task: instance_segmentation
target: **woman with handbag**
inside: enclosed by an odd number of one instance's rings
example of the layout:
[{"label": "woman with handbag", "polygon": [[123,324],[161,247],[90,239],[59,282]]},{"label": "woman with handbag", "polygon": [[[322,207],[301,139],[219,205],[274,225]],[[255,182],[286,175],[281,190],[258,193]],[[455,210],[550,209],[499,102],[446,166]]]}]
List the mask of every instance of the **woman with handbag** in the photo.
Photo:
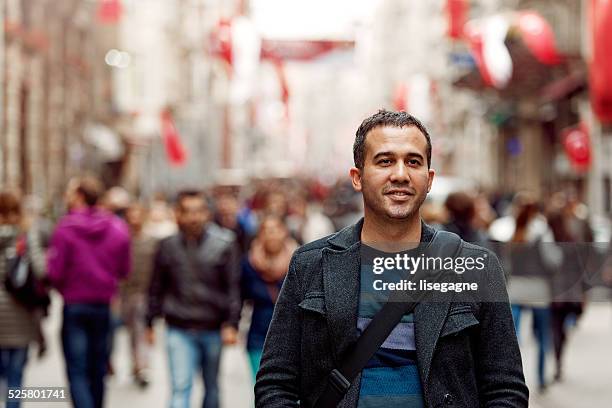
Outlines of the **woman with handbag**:
[{"label": "woman with handbag", "polygon": [[[34,231],[28,231],[23,217],[19,198],[13,193],[0,191],[0,328],[0,384],[10,388],[18,388],[22,386],[23,372],[27,359],[29,344],[41,341],[40,320],[40,306],[44,305],[45,294],[28,296],[35,280],[43,277],[45,272],[45,258],[38,239]],[[7,402],[7,408],[19,407],[19,402]]]}]

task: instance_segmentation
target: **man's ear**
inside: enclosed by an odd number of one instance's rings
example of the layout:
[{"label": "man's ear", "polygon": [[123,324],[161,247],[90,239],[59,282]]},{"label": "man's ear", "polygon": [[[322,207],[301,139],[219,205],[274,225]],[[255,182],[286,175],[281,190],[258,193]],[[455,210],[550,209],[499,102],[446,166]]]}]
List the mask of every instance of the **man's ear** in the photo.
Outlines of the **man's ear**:
[{"label": "man's ear", "polygon": [[355,167],[352,167],[349,171],[349,175],[351,179],[353,187],[355,191],[360,192],[362,191],[361,176],[361,170]]},{"label": "man's ear", "polygon": [[435,174],[435,170],[433,169],[429,169],[428,172],[428,187],[427,192],[429,193],[431,189]]}]

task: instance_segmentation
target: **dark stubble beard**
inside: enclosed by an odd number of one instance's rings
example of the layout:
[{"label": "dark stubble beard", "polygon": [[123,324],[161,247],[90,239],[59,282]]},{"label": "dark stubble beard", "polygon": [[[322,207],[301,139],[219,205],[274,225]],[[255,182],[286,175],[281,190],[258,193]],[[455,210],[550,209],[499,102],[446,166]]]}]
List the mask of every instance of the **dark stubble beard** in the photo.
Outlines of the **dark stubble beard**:
[{"label": "dark stubble beard", "polygon": [[[364,199],[364,206],[379,217],[397,221],[408,220],[414,217],[419,211],[426,198],[427,194],[419,195],[418,191],[415,191],[412,202],[406,202],[406,205],[410,205],[411,209],[408,213],[400,215],[394,215],[392,210],[385,206],[385,196],[382,192],[374,191],[370,190],[367,183],[362,180],[362,192]],[[396,185],[392,188],[406,188],[406,185]],[[386,187],[381,191],[388,191],[390,187]]]}]

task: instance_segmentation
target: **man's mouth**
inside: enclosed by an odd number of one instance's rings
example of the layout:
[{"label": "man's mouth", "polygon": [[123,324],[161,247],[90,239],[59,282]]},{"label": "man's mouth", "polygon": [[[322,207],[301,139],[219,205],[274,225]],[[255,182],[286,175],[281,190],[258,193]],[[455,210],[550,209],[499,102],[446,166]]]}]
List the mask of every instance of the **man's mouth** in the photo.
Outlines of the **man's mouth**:
[{"label": "man's mouth", "polygon": [[415,194],[411,191],[410,190],[398,189],[392,189],[384,194],[388,196],[395,200],[399,201],[403,201],[407,200],[412,196]]}]

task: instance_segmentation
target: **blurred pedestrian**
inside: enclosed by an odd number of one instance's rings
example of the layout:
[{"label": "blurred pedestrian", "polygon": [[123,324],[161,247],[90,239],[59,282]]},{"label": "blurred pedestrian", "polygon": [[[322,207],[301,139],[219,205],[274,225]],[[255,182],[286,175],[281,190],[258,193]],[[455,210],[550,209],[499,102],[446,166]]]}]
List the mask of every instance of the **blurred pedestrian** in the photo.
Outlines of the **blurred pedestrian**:
[{"label": "blurred pedestrian", "polygon": [[224,193],[217,197],[216,202],[216,206],[215,221],[222,227],[231,230],[236,235],[236,239],[240,252],[240,256],[247,252],[253,237],[250,232],[248,226],[244,225],[243,220],[239,217],[240,211],[240,206],[237,198],[233,195],[229,193]]},{"label": "blurred pedestrian", "polygon": [[189,407],[193,377],[201,368],[205,389],[203,408],[215,408],[219,406],[218,376],[222,344],[236,344],[240,310],[239,261],[234,233],[211,222],[212,215],[204,196],[199,191],[185,191],[178,194],[176,209],[176,217],[179,228],[179,233],[161,241],[155,257],[154,270],[149,292],[148,324],[149,336],[153,340],[152,322],[154,318],[163,315],[167,325],[166,339],[172,391],[170,408]]},{"label": "blurred pedestrian", "polygon": [[[131,201],[131,196],[123,187],[117,186],[113,186],[105,192],[99,203],[100,207],[114,214],[124,221],[126,213]],[[117,330],[123,323],[121,318],[120,301],[119,297],[114,297],[111,301],[111,329],[109,333],[107,371],[108,375],[114,375],[115,371],[112,361],[112,355],[114,348],[114,344],[115,334]]]},{"label": "blurred pedestrian", "polygon": [[577,241],[570,232],[569,225],[572,216],[566,212],[567,207],[550,212],[548,216],[548,221],[556,242],[560,245],[563,253],[563,262],[554,274],[552,287],[553,297],[551,312],[552,335],[555,359],[555,372],[554,379],[558,381],[562,380],[563,372],[563,359],[570,321],[575,322],[582,314],[585,297],[584,274],[586,267],[585,262],[587,258],[586,253],[588,249],[584,244]]},{"label": "blurred pedestrian", "polygon": [[143,228],[144,234],[160,240],[176,234],[177,228],[173,213],[166,200],[162,195],[158,194],[151,202],[149,206],[147,221]]},{"label": "blurred pedestrian", "polygon": [[125,214],[130,204],[131,200],[130,194],[122,187],[118,186],[114,186],[107,190],[102,199],[101,206],[123,219],[125,219]]},{"label": "blurred pedestrian", "polygon": [[142,229],[146,219],[146,210],[140,203],[133,203],[126,209],[125,217],[130,229],[131,241],[131,273],[122,283],[120,288],[121,318],[127,329],[130,341],[133,377],[137,385],[145,388],[150,382],[147,374],[149,355],[149,346],[146,335],[146,323],[147,297],[153,266],[153,261],[157,243],[156,239],[145,234]]},{"label": "blurred pedestrian", "polygon": [[60,292],[64,301],[62,333],[62,343],[73,405],[78,408],[102,407],[104,398],[104,378],[107,373],[108,354],[111,325],[110,303],[117,290],[118,281],[130,272],[130,241],[127,225],[118,217],[96,206],[103,191],[100,181],[91,177],[70,180],[66,193],[66,198],[69,211],[59,222],[51,238],[48,261],[48,277],[52,285]]},{"label": "blurred pedestrian", "polygon": [[331,220],[324,214],[319,206],[314,203],[309,202],[303,195],[297,194],[292,201],[290,205],[291,213],[287,218],[287,225],[293,236],[301,244],[308,243],[320,238],[330,235],[336,231]]},{"label": "blurred pedestrian", "polygon": [[546,219],[540,211],[538,203],[534,202],[525,202],[519,206],[509,253],[511,273],[509,280],[508,289],[517,337],[520,337],[520,325],[522,312],[526,310],[532,312],[533,320],[533,330],[538,346],[538,362],[537,366],[538,388],[540,392],[545,391],[547,386],[545,371],[546,363],[546,355],[549,349],[551,332],[552,272],[561,265],[563,255],[554,243],[554,237],[549,227]]},{"label": "blurred pedestrian", "polygon": [[283,192],[279,191],[270,191],[266,196],[264,210],[264,214],[272,214],[277,216],[282,219],[286,219],[284,218],[287,217],[289,210],[289,206],[287,198]]},{"label": "blurred pedestrian", "polygon": [[241,261],[242,276],[241,281],[241,291],[243,301],[252,302],[253,310],[246,346],[254,380],[259,367],[265,338],[272,316],[275,304],[284,278],[287,273],[292,254],[297,247],[296,241],[289,235],[287,227],[281,219],[273,214],[262,218],[258,233],[252,244],[248,253]]},{"label": "blurred pedestrian", "polygon": [[444,225],[445,230],[455,233],[460,236],[463,240],[481,245],[485,245],[488,240],[486,234],[481,230],[476,228],[473,223],[476,214],[475,199],[466,192],[454,192],[449,194],[445,201],[445,206],[448,211],[450,218],[449,222]]},{"label": "blurred pedestrian", "polygon": [[[10,273],[9,269],[14,265],[11,261],[17,257],[25,257],[30,266],[30,270],[40,279],[45,273],[44,255],[39,238],[35,230],[28,227],[27,222],[23,217],[21,205],[18,196],[10,192],[0,191],[0,329],[0,398],[4,398],[5,392],[3,387],[14,388],[20,388],[22,384],[23,373],[28,357],[28,349],[31,343],[38,342],[41,351],[44,347],[40,329],[40,310],[18,298],[10,291],[5,283]],[[7,402],[7,408],[14,408],[19,407],[19,402]]]}]

